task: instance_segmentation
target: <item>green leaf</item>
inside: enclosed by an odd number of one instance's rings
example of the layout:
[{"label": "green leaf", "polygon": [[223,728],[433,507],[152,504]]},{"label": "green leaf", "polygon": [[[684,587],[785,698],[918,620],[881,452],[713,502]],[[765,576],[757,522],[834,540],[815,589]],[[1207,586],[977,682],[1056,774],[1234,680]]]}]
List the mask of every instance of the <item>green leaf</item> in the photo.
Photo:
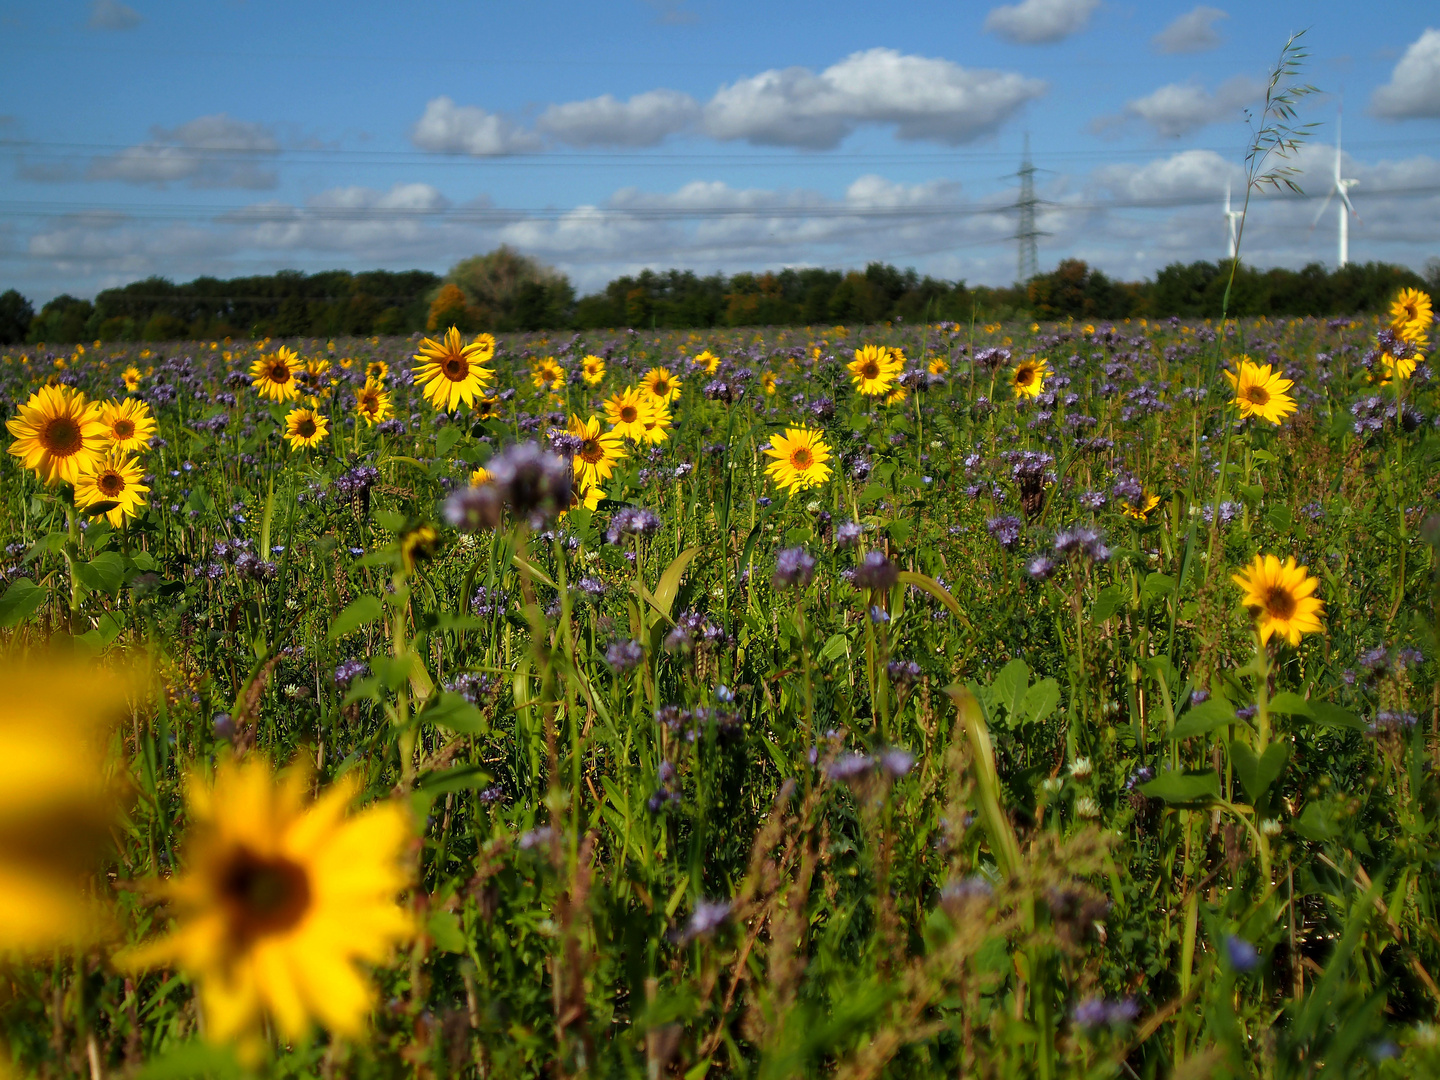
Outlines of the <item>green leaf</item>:
[{"label": "green leaf", "polygon": [[858,504],[864,504],[878,500],[889,494],[889,490],[885,485],[875,481],[870,481],[858,496]]},{"label": "green leaf", "polygon": [[440,725],[462,734],[477,734],[488,730],[488,726],[478,708],[457,693],[446,691],[434,696],[435,704],[420,714],[420,720]]},{"label": "green leaf", "polygon": [[1253,804],[1258,804],[1266,792],[1282,772],[1292,750],[1288,741],[1278,741],[1272,744],[1258,757],[1246,743],[1236,740],[1230,744],[1231,759],[1235,774]]},{"label": "green leaf", "polygon": [[1118,584],[1113,584],[1101,589],[1091,610],[1091,622],[1095,625],[1103,624],[1125,605],[1128,598],[1126,589]]},{"label": "green leaf", "polygon": [[846,654],[848,639],[844,633],[836,633],[830,637],[820,651],[819,660],[826,662],[832,662]]},{"label": "green leaf", "polygon": [[1321,842],[1337,838],[1342,834],[1341,823],[1344,815],[1342,808],[1332,800],[1308,803],[1300,816],[1292,822],[1292,830],[1302,838],[1315,842]]},{"label": "green leaf", "polygon": [[1059,703],[1061,695],[1057,681],[1052,678],[1046,678],[1029,687],[1025,694],[1021,707],[1021,711],[1025,722],[1033,724],[1042,722],[1052,713]]},{"label": "green leaf", "polygon": [[436,911],[431,913],[427,921],[427,933],[437,948],[447,953],[462,954],[466,951],[466,938],[456,914],[448,911]]},{"label": "green leaf", "polygon": [[118,595],[120,588],[123,583],[125,571],[124,560],[116,551],[103,552],[87,563],[74,563],[76,575],[91,591],[112,596]]},{"label": "green leaf", "polygon": [[1278,532],[1287,533],[1293,528],[1293,517],[1288,507],[1278,504],[1271,507],[1266,514],[1267,522]]},{"label": "green leaf", "polygon": [[661,575],[653,595],[654,604],[660,612],[668,618],[679,589],[681,580],[687,567],[700,552],[701,548],[697,545],[682,551],[669,565]]},{"label": "green leaf", "polygon": [[440,430],[435,439],[436,458],[442,458],[446,457],[459,439],[461,434],[460,428],[452,424]]},{"label": "green leaf", "polygon": [[1180,717],[1169,737],[1178,740],[1206,734],[1214,730],[1237,722],[1234,705],[1226,699],[1217,696],[1189,709]]},{"label": "green leaf", "polygon": [[492,777],[489,772],[478,766],[464,765],[430,773],[418,780],[416,789],[424,792],[432,798],[455,791],[479,788],[488,784]]},{"label": "green leaf", "polygon": [[914,530],[913,525],[906,519],[897,518],[889,522],[885,530],[897,547],[904,547],[908,545],[913,536]]},{"label": "green leaf", "polygon": [[136,1075],[136,1080],[187,1080],[191,1078],[206,1077],[215,1080],[238,1080],[242,1075],[240,1064],[229,1047],[196,1040],[179,1045],[147,1063]]},{"label": "green leaf", "polygon": [[332,642],[337,641],[344,636],[376,620],[382,614],[383,608],[379,598],[372,595],[362,595],[344,608],[331,623],[328,636]]},{"label": "green leaf", "polygon": [[1159,600],[1174,593],[1176,589],[1176,580],[1169,575],[1158,572],[1153,572],[1147,575],[1142,590],[1142,602],[1146,604]]},{"label": "green leaf", "polygon": [[97,621],[97,626],[75,639],[97,653],[113,642],[124,628],[125,622],[122,614],[112,612],[108,612],[101,615]]},{"label": "green leaf", "polygon": [[1171,805],[1200,805],[1219,797],[1220,783],[1218,774],[1212,769],[1196,772],[1165,772],[1138,788],[1147,797],[1158,798]]},{"label": "green leaf", "polygon": [[963,619],[965,616],[951,593],[932,577],[910,571],[901,571],[898,576],[898,581],[903,584],[916,587],[929,593],[955,615]]},{"label": "green leaf", "polygon": [[12,628],[27,618],[43,604],[49,595],[48,590],[39,587],[28,578],[22,577],[11,583],[0,600],[0,628]]},{"label": "green leaf", "polygon": [[1365,723],[1351,711],[1331,703],[1311,700],[1309,704],[1310,708],[1310,717],[1318,723],[1327,726],[1360,731],[1365,730]]},{"label": "green leaf", "polygon": [[1309,701],[1297,694],[1289,691],[1283,691],[1274,695],[1269,701],[1268,706],[1270,712],[1285,715],[1297,715],[1309,717],[1314,715]]},{"label": "green leaf", "polygon": [[1013,724],[1020,722],[1023,714],[1023,703],[1026,695],[1030,672],[1027,664],[1021,658],[1015,658],[1009,662],[993,680],[990,687],[990,696],[993,703],[998,705],[1003,704],[1006,710],[1009,722]]}]

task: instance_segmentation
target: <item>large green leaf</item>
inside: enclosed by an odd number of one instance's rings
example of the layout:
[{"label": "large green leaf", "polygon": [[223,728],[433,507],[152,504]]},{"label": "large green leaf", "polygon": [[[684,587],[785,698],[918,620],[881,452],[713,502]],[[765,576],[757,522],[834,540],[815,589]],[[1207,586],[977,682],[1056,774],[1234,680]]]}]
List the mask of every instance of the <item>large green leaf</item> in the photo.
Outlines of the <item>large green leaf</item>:
[{"label": "large green leaf", "polygon": [[1266,792],[1282,772],[1289,757],[1291,748],[1288,741],[1278,741],[1267,747],[1263,754],[1257,756],[1251,747],[1236,739],[1230,744],[1231,758],[1235,774],[1253,804],[1258,804]]},{"label": "large green leaf", "polygon": [[376,620],[382,614],[383,608],[379,598],[372,595],[362,595],[344,608],[331,623],[328,635],[331,641],[337,641],[344,636]]},{"label": "large green leaf", "polygon": [[1013,724],[1021,721],[1023,714],[1023,704],[1028,685],[1030,672],[1028,666],[1023,659],[1015,658],[1010,661],[993,680],[990,686],[990,698],[992,706],[1004,705],[1008,720]]},{"label": "large green leaf", "polygon": [[1206,734],[1214,730],[1237,722],[1235,707],[1227,699],[1217,696],[1187,710],[1176,723],[1170,737],[1178,740]]},{"label": "large green leaf", "polygon": [[478,708],[457,693],[445,691],[435,695],[435,704],[420,715],[420,719],[440,725],[463,734],[477,734],[489,729]]},{"label": "large green leaf", "polygon": [[0,599],[0,628],[12,628],[28,617],[44,603],[49,594],[47,590],[38,586],[28,578],[23,577],[12,582]]},{"label": "large green leaf", "polygon": [[1220,782],[1218,774],[1212,769],[1196,772],[1163,772],[1154,779],[1139,787],[1140,792],[1148,797],[1160,799],[1170,805],[1199,805],[1218,798],[1220,793]]},{"label": "large green leaf", "polygon": [[101,553],[88,562],[76,562],[74,566],[76,575],[88,588],[95,592],[113,596],[118,594],[124,579],[125,570],[124,559],[116,552],[108,551]]}]

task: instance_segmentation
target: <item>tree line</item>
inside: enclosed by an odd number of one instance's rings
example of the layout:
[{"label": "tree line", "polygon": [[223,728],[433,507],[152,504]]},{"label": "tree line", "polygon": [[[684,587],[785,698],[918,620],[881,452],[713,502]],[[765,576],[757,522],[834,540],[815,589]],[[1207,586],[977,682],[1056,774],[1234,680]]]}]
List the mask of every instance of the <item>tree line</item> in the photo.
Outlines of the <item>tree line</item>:
[{"label": "tree line", "polygon": [[[458,326],[466,332],[620,328],[706,328],[720,326],[845,324],[932,320],[967,321],[1218,317],[1232,268],[1229,262],[1172,263],[1147,282],[1117,281],[1073,258],[1021,285],[991,287],[948,281],[875,261],[862,271],[807,268],[701,276],[689,270],[647,271],[614,279],[598,292],[578,298],[565,274],[505,247],[459,262],[443,277],[424,271],[329,271],[309,275],[294,271],[225,280],[203,277],[181,285],[156,277],[100,292],[93,301],[61,294],[38,310],[15,289],[0,294],[0,344],[109,341],[406,334]],[[1331,270],[1316,262],[1300,269],[1237,267],[1228,312],[1234,316],[1341,316],[1381,311],[1398,289],[1412,286],[1440,292],[1440,260],[1431,259],[1423,276],[1403,266],[1374,262]]]}]

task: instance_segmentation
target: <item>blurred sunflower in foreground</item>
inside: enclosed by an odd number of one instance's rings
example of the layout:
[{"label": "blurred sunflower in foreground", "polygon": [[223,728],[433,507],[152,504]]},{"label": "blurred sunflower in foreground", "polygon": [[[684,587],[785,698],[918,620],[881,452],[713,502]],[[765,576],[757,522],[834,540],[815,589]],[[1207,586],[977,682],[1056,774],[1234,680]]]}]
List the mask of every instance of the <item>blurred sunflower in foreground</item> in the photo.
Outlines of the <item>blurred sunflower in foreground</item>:
[{"label": "blurred sunflower in foreground", "polygon": [[207,1036],[217,1042],[239,1042],[243,1051],[258,1057],[262,1015],[270,1015],[286,1039],[302,1038],[314,1018],[344,1036],[360,1035],[373,1002],[373,990],[358,964],[385,962],[393,945],[412,935],[413,921],[396,899],[409,881],[401,859],[412,835],[405,809],[395,802],[380,803],[350,817],[345,813],[359,786],[350,776],[310,802],[311,773],[299,767],[276,776],[264,757],[221,763],[212,784],[192,775],[186,794],[190,822],[184,872],[157,887],[176,907],[177,923],[170,935],[120,954],[116,962],[131,970],[176,964],[198,980]]},{"label": "blurred sunflower in foreground", "polygon": [[33,953],[94,938],[104,925],[100,909],[88,891],[87,881],[107,843],[118,809],[118,791],[109,762],[109,733],[126,711],[127,679],[87,663],[30,659],[0,666],[0,680],[7,689],[0,707],[0,951],[11,954]]}]

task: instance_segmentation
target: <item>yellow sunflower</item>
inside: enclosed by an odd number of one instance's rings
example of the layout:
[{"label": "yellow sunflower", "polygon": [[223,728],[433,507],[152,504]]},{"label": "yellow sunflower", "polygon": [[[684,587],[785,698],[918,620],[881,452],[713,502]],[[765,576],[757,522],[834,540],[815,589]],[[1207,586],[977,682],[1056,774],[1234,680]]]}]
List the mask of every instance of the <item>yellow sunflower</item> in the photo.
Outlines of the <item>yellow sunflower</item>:
[{"label": "yellow sunflower", "polygon": [[343,1036],[360,1035],[375,998],[360,965],[384,963],[393,945],[414,933],[412,919],[395,898],[408,884],[401,857],[412,839],[407,813],[398,802],[383,802],[353,816],[345,814],[360,785],[353,772],[312,803],[310,773],[298,767],[276,777],[263,755],[241,762],[223,761],[212,784],[192,775],[185,795],[190,825],[184,871],[157,887],[176,908],[177,926],[168,936],[120,955],[118,962],[129,970],[175,965],[197,979],[207,1038],[219,1042],[237,1042],[255,1055],[260,1045],[263,1015],[268,1014],[286,1040],[304,1038],[314,1018]]},{"label": "yellow sunflower", "polygon": [[108,747],[113,726],[129,714],[126,697],[133,687],[127,680],[95,663],[32,655],[0,666],[0,682],[6,689],[0,704],[0,952],[11,954],[39,953],[91,939],[103,929],[101,914],[81,882],[96,871],[120,808]]},{"label": "yellow sunflower", "polygon": [[1233,575],[1231,579],[1245,591],[1242,602],[1255,618],[1262,645],[1277,633],[1295,647],[1303,634],[1322,631],[1323,602],[1313,595],[1319,584],[1316,578],[1309,576],[1306,566],[1297,566],[1294,557],[1288,557],[1283,565],[1275,555],[1256,556],[1252,563],[1242,571]]},{"label": "yellow sunflower", "polygon": [[592,415],[588,420],[582,421],[579,416],[572,414],[568,428],[569,432],[581,440],[581,448],[573,455],[572,466],[577,487],[597,486],[612,475],[614,464],[627,456],[621,437],[616,431],[602,432],[600,417]]},{"label": "yellow sunflower", "polygon": [[651,444],[657,444],[667,441],[672,424],[672,418],[668,407],[665,403],[652,400],[645,421],[645,429],[642,441]]},{"label": "yellow sunflower", "polygon": [[371,426],[388,418],[392,413],[392,402],[390,393],[384,389],[383,383],[373,379],[367,379],[366,384],[356,392],[356,411],[366,422],[367,426]]},{"label": "yellow sunflower", "polygon": [[720,363],[719,357],[706,349],[695,356],[691,361],[692,365],[703,370],[707,374],[714,374]]},{"label": "yellow sunflower", "polygon": [[599,502],[608,497],[604,491],[597,485],[572,487],[572,496],[570,506],[565,510],[559,513],[562,518],[568,511],[582,508],[593,511],[598,506]]},{"label": "yellow sunflower", "polygon": [[109,449],[116,451],[142,451],[147,449],[158,427],[150,414],[149,405],[139,399],[127,399],[120,401],[110,401],[101,406],[100,419],[105,426]]},{"label": "yellow sunflower", "polygon": [[493,359],[497,342],[493,335],[487,332],[480,332],[473,340],[472,344],[480,350],[477,354],[480,363],[488,363]]},{"label": "yellow sunflower", "polygon": [[928,373],[933,376],[940,376],[946,374],[949,370],[949,364],[947,358],[937,356],[932,358],[927,366]]},{"label": "yellow sunflower", "polygon": [[433,526],[427,524],[415,527],[402,534],[399,541],[399,550],[403,568],[408,573],[413,573],[416,563],[433,557],[439,549],[440,535]]},{"label": "yellow sunflower", "polygon": [[1045,379],[1052,373],[1047,360],[1042,357],[1029,357],[1020,361],[1011,372],[1010,384],[1016,397],[1036,397],[1042,392]]},{"label": "yellow sunflower", "polygon": [[474,469],[471,474],[469,480],[469,486],[474,487],[478,487],[490,482],[492,475],[489,470],[482,466]]},{"label": "yellow sunflower", "polygon": [[292,451],[315,449],[328,435],[328,419],[316,413],[313,408],[306,407],[293,410],[286,415],[285,439],[289,442]]},{"label": "yellow sunflower", "polygon": [[767,371],[762,374],[760,381],[763,392],[767,395],[773,395],[777,393],[778,376],[773,372]]},{"label": "yellow sunflower", "polygon": [[499,395],[482,395],[476,399],[473,407],[475,416],[479,419],[489,419],[499,416],[502,410],[502,403]]},{"label": "yellow sunflower", "polygon": [[565,370],[553,358],[548,356],[542,358],[535,363],[531,370],[531,380],[536,389],[553,393],[558,393],[566,386],[567,378]]},{"label": "yellow sunflower", "polygon": [[262,353],[252,364],[250,372],[253,387],[265,398],[282,403],[293,399],[298,396],[297,374],[301,364],[299,356],[287,346],[283,346],[273,353]]},{"label": "yellow sunflower", "polygon": [[96,462],[93,470],[82,474],[75,483],[75,500],[77,507],[96,517],[103,513],[112,526],[119,527],[126,517],[134,517],[146,503],[144,496],[150,489],[142,482],[143,474],[138,462],[122,452],[116,452]]},{"label": "yellow sunflower", "polygon": [[135,366],[129,366],[122,373],[121,377],[124,385],[127,392],[132,393],[137,391],[142,377],[140,371]]},{"label": "yellow sunflower", "polygon": [[666,367],[653,367],[641,378],[640,385],[645,393],[655,400],[670,403],[678,398],[683,387],[682,381],[675,377]]},{"label": "yellow sunflower", "polygon": [[1272,371],[1271,364],[1257,365],[1246,356],[1241,356],[1238,375],[1227,371],[1223,373],[1235,392],[1234,404],[1238,406],[1243,418],[1256,417],[1277,425],[1297,408],[1295,401],[1287,392],[1293,385],[1293,380],[1285,379],[1279,370]]},{"label": "yellow sunflower", "polygon": [[650,398],[637,388],[631,387],[613,395],[602,404],[608,421],[612,426],[612,430],[621,437],[639,441],[644,437],[650,414],[655,407]]},{"label": "yellow sunflower", "polygon": [[908,392],[905,386],[896,384],[891,390],[883,399],[882,403],[887,406],[897,404],[905,401]]},{"label": "yellow sunflower", "polygon": [[1121,509],[1125,516],[1141,521],[1146,521],[1149,514],[1159,505],[1160,499],[1158,495],[1147,493],[1143,493],[1137,502],[1132,502],[1128,499],[1122,500]]},{"label": "yellow sunflower", "polygon": [[766,467],[766,473],[784,490],[791,493],[822,484],[830,475],[832,470],[826,463],[832,454],[820,431],[807,428],[788,428],[785,435],[772,438],[770,447],[764,454],[774,459]]},{"label": "yellow sunflower", "polygon": [[1424,359],[1423,355],[1409,355],[1397,359],[1391,352],[1385,351],[1380,354],[1380,373],[1378,378],[1372,373],[1371,377],[1372,381],[1377,381],[1379,385],[1388,385],[1393,379],[1398,378],[1403,380],[1412,377],[1419,359]]},{"label": "yellow sunflower", "polygon": [[1393,332],[1403,340],[1422,345],[1426,342],[1433,323],[1433,310],[1431,297],[1423,291],[1414,288],[1401,291],[1392,303],[1389,310]]},{"label": "yellow sunflower", "polygon": [[584,357],[581,362],[582,376],[585,382],[590,385],[597,385],[604,380],[606,369],[606,363],[603,357],[591,354]]},{"label": "yellow sunflower", "polygon": [[883,346],[867,345],[855,351],[853,360],[847,365],[856,389],[861,395],[869,397],[881,397],[888,395],[901,370],[902,364],[891,350]]},{"label": "yellow sunflower", "polygon": [[63,386],[44,386],[19,408],[17,416],[6,421],[7,428],[15,438],[9,448],[9,453],[21,459],[25,467],[32,470],[49,485],[62,481],[73,484],[81,473],[90,469],[106,447],[105,428],[101,421],[99,403],[87,402],[85,393]]},{"label": "yellow sunflower", "polygon": [[441,341],[426,338],[422,340],[419,352],[413,357],[422,364],[413,370],[416,383],[422,386],[424,396],[435,408],[448,411],[463,403],[470,406],[476,395],[493,379],[493,373],[483,365],[493,356],[493,338],[488,344],[478,340],[468,345],[463,344],[459,330],[452,326]]},{"label": "yellow sunflower", "polygon": [[366,364],[365,373],[367,382],[383,383],[388,376],[388,364],[381,360],[372,360]]}]

